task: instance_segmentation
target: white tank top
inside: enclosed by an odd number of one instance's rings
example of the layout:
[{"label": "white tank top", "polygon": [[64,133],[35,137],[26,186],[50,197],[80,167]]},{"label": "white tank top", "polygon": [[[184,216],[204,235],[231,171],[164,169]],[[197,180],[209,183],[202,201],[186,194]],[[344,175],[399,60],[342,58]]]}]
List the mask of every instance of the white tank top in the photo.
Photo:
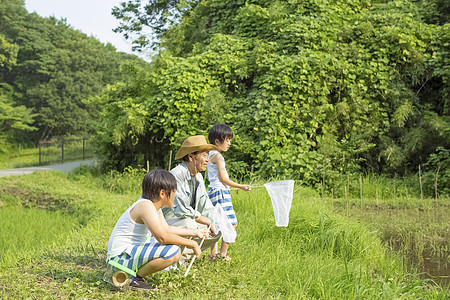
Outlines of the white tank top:
[{"label": "white tank top", "polygon": [[[210,162],[209,161],[207,166],[208,178],[210,182],[209,188],[210,187],[217,189],[227,189],[228,191],[229,187],[225,185],[220,181],[218,172],[217,165]],[[213,155],[219,152],[217,151],[213,150],[209,152],[209,159]],[[228,178],[228,174],[225,167],[225,174]],[[224,163],[224,168],[225,166],[225,161]]]},{"label": "white tank top", "polygon": [[124,212],[117,222],[110,237],[108,244],[107,261],[112,257],[119,255],[125,251],[126,252],[127,248],[132,248],[129,246],[139,245],[143,244],[146,239],[151,237],[151,232],[147,228],[145,224],[140,224],[134,221],[130,216],[130,211],[138,202],[143,201],[151,201],[141,197]]}]

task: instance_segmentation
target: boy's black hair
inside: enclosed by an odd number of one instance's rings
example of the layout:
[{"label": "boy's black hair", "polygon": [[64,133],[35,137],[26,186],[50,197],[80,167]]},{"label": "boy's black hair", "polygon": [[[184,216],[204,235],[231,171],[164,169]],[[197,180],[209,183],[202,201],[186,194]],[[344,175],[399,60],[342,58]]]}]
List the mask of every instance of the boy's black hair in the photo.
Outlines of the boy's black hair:
[{"label": "boy's black hair", "polygon": [[159,199],[159,194],[162,189],[170,196],[171,192],[177,189],[177,183],[175,177],[169,172],[165,170],[161,169],[154,169],[147,173],[144,178],[142,184],[142,197],[146,199],[153,200]]},{"label": "boy's black hair", "polygon": [[217,138],[221,144],[226,138],[232,139],[233,137],[233,132],[231,128],[227,125],[223,124],[215,124],[209,131],[208,137],[209,143],[215,145],[215,141]]}]

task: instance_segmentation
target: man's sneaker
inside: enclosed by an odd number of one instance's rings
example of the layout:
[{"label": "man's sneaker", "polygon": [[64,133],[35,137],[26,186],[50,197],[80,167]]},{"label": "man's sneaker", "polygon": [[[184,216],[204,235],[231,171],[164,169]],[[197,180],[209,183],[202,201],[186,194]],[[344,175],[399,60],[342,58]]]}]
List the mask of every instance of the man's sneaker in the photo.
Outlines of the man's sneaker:
[{"label": "man's sneaker", "polygon": [[156,290],[156,287],[154,287],[148,284],[143,280],[135,280],[130,283],[129,288],[133,290],[145,291],[146,290]]}]

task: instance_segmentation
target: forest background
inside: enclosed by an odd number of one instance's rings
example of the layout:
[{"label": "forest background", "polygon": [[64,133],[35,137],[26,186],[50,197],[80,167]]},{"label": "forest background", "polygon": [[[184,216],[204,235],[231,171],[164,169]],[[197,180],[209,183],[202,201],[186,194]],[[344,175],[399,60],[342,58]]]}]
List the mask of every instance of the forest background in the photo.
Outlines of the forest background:
[{"label": "forest background", "polygon": [[311,186],[328,184],[350,173],[374,173],[394,177],[416,175],[421,164],[426,195],[434,195],[433,183],[439,172],[438,191],[447,196],[450,192],[450,141],[449,110],[450,88],[450,46],[449,3],[443,0],[353,1],[298,0],[280,1],[222,0],[184,1],[162,0],[125,2],[111,12],[123,23],[115,29],[133,41],[136,50],[156,53],[149,64],[132,55],[116,52],[112,45],[105,45],[72,28],[63,20],[42,17],[26,11],[21,0],[0,0],[0,151],[11,151],[17,143],[35,145],[39,139],[50,139],[57,136],[92,135],[104,170],[123,170],[129,166],[142,166],[148,161],[152,167],[168,167],[170,150],[176,150],[187,135],[205,134],[214,123],[227,123],[233,128],[235,135],[227,161],[231,173],[240,177],[251,176],[289,178]]}]

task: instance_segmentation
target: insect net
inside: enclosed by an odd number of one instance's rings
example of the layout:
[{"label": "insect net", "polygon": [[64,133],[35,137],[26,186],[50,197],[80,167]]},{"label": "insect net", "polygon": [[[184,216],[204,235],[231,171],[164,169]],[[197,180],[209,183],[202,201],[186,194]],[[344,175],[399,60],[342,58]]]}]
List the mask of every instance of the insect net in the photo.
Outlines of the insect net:
[{"label": "insect net", "polygon": [[277,181],[271,182],[264,184],[265,187],[271,199],[272,204],[275,218],[276,226],[279,227],[287,227],[289,222],[289,214],[292,202],[294,184],[295,180],[285,180],[281,181]]},{"label": "insect net", "polygon": [[235,229],[234,227],[228,219],[228,218],[225,212],[222,207],[218,202],[215,206],[214,217],[214,223],[213,221],[214,231],[216,233],[220,231],[222,234],[223,240],[227,243],[234,243],[236,239],[237,234]]}]

